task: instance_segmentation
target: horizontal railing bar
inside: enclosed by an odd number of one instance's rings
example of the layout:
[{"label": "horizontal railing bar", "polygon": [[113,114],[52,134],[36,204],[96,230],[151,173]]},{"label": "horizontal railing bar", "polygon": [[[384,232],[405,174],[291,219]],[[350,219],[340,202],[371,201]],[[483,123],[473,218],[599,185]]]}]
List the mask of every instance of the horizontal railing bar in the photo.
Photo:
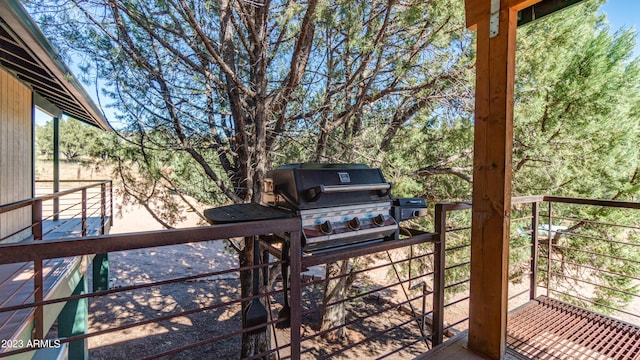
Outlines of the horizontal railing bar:
[{"label": "horizontal railing bar", "polygon": [[[420,295],[413,298],[397,303],[392,303],[391,306],[360,316],[353,317],[352,319],[340,325],[336,325],[330,328],[305,336],[300,339],[300,342],[306,341],[330,332],[342,327],[345,327],[365,319],[371,317],[384,313],[403,306],[419,299],[423,296]],[[303,315],[319,311],[322,309],[318,306],[317,308],[313,308],[313,312],[308,310],[303,313]]]},{"label": "horizontal railing bar", "polygon": [[[630,259],[607,255],[591,251],[578,249],[569,247],[566,247],[558,245],[554,245],[553,247],[565,250],[579,252],[607,258],[618,260],[626,262],[631,262],[636,264],[640,264],[640,261],[632,260]],[[553,259],[551,260],[555,261],[559,260]]]},{"label": "horizontal railing bar", "polygon": [[[271,326],[286,320],[280,319],[273,320],[267,320],[267,322],[244,328],[225,334],[199,341],[182,347],[176,348],[163,352],[155,354],[142,358],[142,360],[148,360],[161,358],[194,348],[202,346],[236,336],[249,332],[260,329],[266,326]],[[269,351],[265,351],[260,354],[255,354],[263,356],[269,353]]]},{"label": "horizontal railing bar", "polygon": [[[142,320],[128,324],[126,324],[113,328],[104,329],[95,331],[95,332],[72,336],[61,340],[62,343],[67,342],[71,342],[83,339],[106,334],[129,329],[135,327],[168,320],[175,318],[198,313],[210,310],[214,310],[228,306],[238,304],[274,294],[283,292],[279,290],[260,294],[223,302],[212,305],[200,307],[192,309],[153,318],[153,319]],[[254,327],[244,329],[238,333],[240,333],[263,327],[264,325],[261,324]],[[270,322],[275,323],[282,320]],[[271,323],[267,323],[268,326]]]},{"label": "horizontal railing bar", "polygon": [[515,298],[524,294],[525,294],[529,293],[529,289],[526,289],[522,291],[508,298],[510,299],[507,300],[511,300]]},{"label": "horizontal railing bar", "polygon": [[633,202],[614,200],[587,199],[581,198],[555,197],[557,196],[544,196],[544,201],[549,202],[560,203],[564,203],[584,205],[600,206],[607,207],[619,208],[640,209],[640,202]]},{"label": "horizontal railing bar", "polygon": [[75,188],[58,192],[40,196],[22,200],[16,202],[0,205],[0,214],[21,208],[29,206],[38,201],[46,201],[50,200],[78,192],[85,188],[97,187],[110,182],[111,181],[105,182],[100,182],[82,187]]},{"label": "horizontal railing bar", "polygon": [[583,219],[571,217],[569,217],[553,216],[552,219],[563,220],[571,221],[588,223],[591,224],[602,225],[606,226],[617,227],[633,229],[640,229],[640,226],[627,225],[611,223],[604,222],[592,220]]},{"label": "horizontal railing bar", "polygon": [[447,267],[444,268],[445,271],[460,267],[468,265],[469,265],[472,263],[469,261],[461,263],[460,263]]},{"label": "horizontal railing bar", "polygon": [[447,248],[446,247],[445,252],[448,252],[460,250],[467,247],[469,247],[472,245],[469,243],[465,244],[463,244],[458,246]]},{"label": "horizontal railing bar", "polygon": [[[35,302],[7,307],[0,307],[0,313],[41,306],[87,298],[97,297],[112,294],[165,285],[182,282],[186,282],[207,277],[225,275],[231,273],[237,273],[279,264],[282,262],[276,261],[264,264],[250,265],[240,268],[235,268],[200,274],[164,280],[159,280],[154,282],[143,284],[123,286],[116,288],[88,293],[70,296],[69,297],[47,300],[40,302]],[[281,290],[273,292],[275,293],[280,292],[283,290]]]},{"label": "horizontal railing bar", "polygon": [[526,216],[518,218],[513,218],[510,220],[511,222],[527,220],[531,220],[533,217],[531,215],[527,215],[529,216]]},{"label": "horizontal railing bar", "polygon": [[447,289],[455,287],[460,286],[468,282],[470,282],[470,279],[466,279],[449,285],[447,285],[443,288]]},{"label": "horizontal railing bar", "polygon": [[[373,270],[375,270],[407,262],[432,255],[434,253],[425,254],[411,258],[398,260],[395,260],[392,262],[385,263],[364,269],[362,269],[347,273],[335,276],[329,279],[322,278],[306,282],[302,285],[306,287],[308,286],[320,284],[329,281],[352,276],[367,272]],[[420,275],[417,277],[421,277],[433,275],[433,271]]]},{"label": "horizontal railing bar", "polygon": [[599,268],[597,268],[582,264],[578,264],[571,261],[555,259],[552,259],[552,261],[560,262],[574,266],[591,270],[597,272],[601,272],[612,275],[617,276],[624,277],[635,280],[640,281],[640,278],[635,277],[625,274],[623,274],[603,269]]},{"label": "horizontal railing bar", "polygon": [[[633,202],[614,200],[590,199],[562,197],[543,195],[539,196],[527,196],[511,197],[511,205],[532,203],[539,202],[549,202],[599,206],[621,208],[640,209],[640,202]],[[464,202],[446,202],[438,203],[438,205],[442,205],[444,211],[466,210],[472,207],[471,201],[466,201]]]},{"label": "horizontal railing bar", "polygon": [[551,274],[556,276],[570,279],[575,281],[585,283],[591,285],[595,287],[601,288],[609,290],[634,297],[640,297],[640,295],[628,292],[623,290],[617,289],[607,286],[600,284],[595,283],[587,280],[574,277],[569,275],[557,273],[558,272],[551,271]]},{"label": "horizontal railing bar", "polygon": [[462,202],[440,202],[435,205],[438,207],[442,207],[442,210],[445,212],[462,210],[466,210],[471,209],[472,206],[471,201],[466,201]]},{"label": "horizontal railing bar", "polygon": [[447,233],[458,232],[466,230],[470,230],[471,228],[471,226],[463,226],[465,227],[447,228],[446,231]]},{"label": "horizontal railing bar", "polygon": [[232,238],[286,232],[299,232],[301,227],[299,218],[291,218],[260,221],[255,221],[239,223],[155,231],[96,236],[68,239],[59,239],[27,244],[12,244],[0,245],[0,264],[5,264],[51,258],[75,256],[154,247]]},{"label": "horizontal railing bar", "polygon": [[[359,293],[353,296],[344,298],[344,299],[321,305],[324,307],[329,307],[352,300],[370,295],[380,291],[388,289],[409,282],[416,280],[422,277],[422,275],[414,277],[381,287],[376,288],[362,293]],[[432,291],[424,295],[426,296],[434,294],[433,293]],[[334,279],[330,279],[326,281],[333,280]],[[421,294],[418,298],[422,297]]]},{"label": "horizontal railing bar", "polygon": [[468,296],[463,298],[462,298],[448,303],[443,306],[445,308],[449,307],[462,302],[469,300],[471,298]]},{"label": "horizontal railing bar", "polygon": [[[77,183],[75,182],[82,183],[87,182],[91,183],[96,182],[105,183],[109,183],[113,180],[105,179],[86,179],[68,180],[64,180],[60,179],[62,180],[57,180],[61,183]],[[55,181],[56,180],[38,179],[40,180],[35,180],[36,183],[51,183]]]},{"label": "horizontal railing bar", "polygon": [[[599,306],[624,314],[635,317],[640,319],[640,315],[632,313],[619,309],[614,308],[606,305],[595,302],[586,298],[584,298],[578,295],[569,294],[562,291],[556,289],[552,289],[553,292],[557,293],[583,301]],[[621,321],[623,320],[616,319],[616,320]]]},{"label": "horizontal railing bar", "polygon": [[545,196],[541,195],[536,195],[532,196],[526,196],[512,197],[511,201],[512,205],[521,204],[525,204],[545,201]]},{"label": "horizontal railing bar", "polygon": [[421,316],[413,317],[401,323],[389,328],[387,328],[384,330],[376,331],[370,336],[349,345],[320,358],[325,358],[332,359],[335,355],[370,341],[383,335],[395,329],[401,328],[419,319],[423,316],[419,315]]},{"label": "horizontal railing bar", "polygon": [[443,328],[443,332],[444,331],[451,329],[456,326],[469,320],[469,317],[467,317],[454,323],[450,324]]},{"label": "horizontal railing bar", "polygon": [[596,240],[602,242],[619,244],[625,246],[640,247],[640,244],[637,244],[620,241],[606,239],[606,238],[583,234],[573,232],[557,231],[558,234],[560,234],[574,237],[581,238]]}]

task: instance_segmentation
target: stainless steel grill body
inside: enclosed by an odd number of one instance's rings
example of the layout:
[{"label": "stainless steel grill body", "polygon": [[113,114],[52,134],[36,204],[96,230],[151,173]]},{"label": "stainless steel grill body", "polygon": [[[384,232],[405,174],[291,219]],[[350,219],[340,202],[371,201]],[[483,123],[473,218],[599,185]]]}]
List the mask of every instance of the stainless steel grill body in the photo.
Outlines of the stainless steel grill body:
[{"label": "stainless steel grill body", "polygon": [[398,224],[392,215],[392,198],[390,194],[391,184],[386,182],[380,170],[357,164],[291,164],[270,172],[271,192],[265,197],[271,199],[271,205],[294,212],[301,217],[306,250],[340,246],[378,239],[393,238],[398,230]]}]

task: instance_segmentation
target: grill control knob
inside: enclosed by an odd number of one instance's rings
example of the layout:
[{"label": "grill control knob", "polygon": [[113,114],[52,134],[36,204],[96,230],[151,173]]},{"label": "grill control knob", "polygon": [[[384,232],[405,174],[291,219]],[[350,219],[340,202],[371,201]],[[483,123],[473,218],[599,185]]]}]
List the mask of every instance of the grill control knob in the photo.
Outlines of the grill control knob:
[{"label": "grill control knob", "polygon": [[327,235],[332,233],[333,231],[333,226],[329,220],[326,221],[318,226],[320,232]]},{"label": "grill control knob", "polygon": [[359,230],[361,225],[360,219],[358,217],[354,217],[354,218],[348,221],[347,224],[348,227],[353,230]]},{"label": "grill control knob", "polygon": [[378,215],[372,219],[373,224],[374,224],[377,226],[383,226],[385,222],[385,218],[383,214],[380,214]]}]

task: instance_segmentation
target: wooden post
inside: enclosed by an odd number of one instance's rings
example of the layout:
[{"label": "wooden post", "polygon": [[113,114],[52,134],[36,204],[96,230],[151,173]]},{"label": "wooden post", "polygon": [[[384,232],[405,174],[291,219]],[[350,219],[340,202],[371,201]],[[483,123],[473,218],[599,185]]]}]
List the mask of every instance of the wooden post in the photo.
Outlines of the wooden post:
[{"label": "wooden post", "polygon": [[471,264],[469,340],[468,345],[471,350],[492,359],[501,359],[505,352],[508,299],[508,283],[512,169],[513,105],[517,11],[498,0],[484,2],[490,6],[489,16],[481,17],[477,23],[476,96],[475,111],[472,217]]}]

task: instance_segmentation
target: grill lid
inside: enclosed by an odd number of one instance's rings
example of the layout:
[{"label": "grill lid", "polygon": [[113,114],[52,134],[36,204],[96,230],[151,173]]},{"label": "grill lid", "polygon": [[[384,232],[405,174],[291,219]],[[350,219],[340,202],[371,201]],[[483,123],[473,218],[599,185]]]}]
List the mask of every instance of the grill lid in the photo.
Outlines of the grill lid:
[{"label": "grill lid", "polygon": [[392,199],[390,194],[391,184],[386,182],[380,169],[374,169],[362,164],[337,164],[304,163],[300,164],[289,164],[272,171],[267,176],[271,178],[275,205],[295,210],[300,210],[377,202],[390,202]]}]

